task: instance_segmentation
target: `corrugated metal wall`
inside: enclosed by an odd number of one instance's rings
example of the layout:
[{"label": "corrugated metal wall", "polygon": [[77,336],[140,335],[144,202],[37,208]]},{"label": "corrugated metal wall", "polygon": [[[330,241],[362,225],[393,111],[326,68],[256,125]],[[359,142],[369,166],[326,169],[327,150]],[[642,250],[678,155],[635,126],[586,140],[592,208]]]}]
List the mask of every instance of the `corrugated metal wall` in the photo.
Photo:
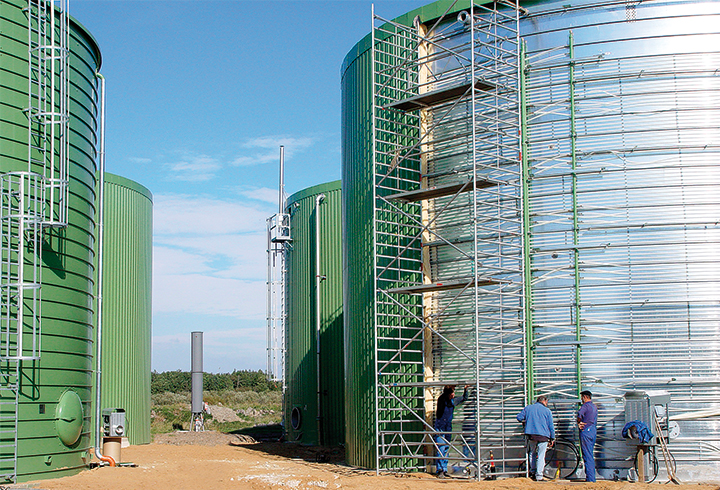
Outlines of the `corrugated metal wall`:
[{"label": "corrugated metal wall", "polygon": [[[340,181],[310,187],[293,195],[288,200],[292,241],[287,254],[287,310],[285,367],[286,385],[284,400],[285,427],[288,440],[309,444],[337,445],[344,442],[345,436],[343,357],[342,259],[341,238],[341,194]],[[316,299],[318,294],[315,278],[318,273],[324,277],[319,288],[320,299],[320,409],[318,410],[318,375],[316,330]],[[317,244],[316,231],[316,196],[325,195],[319,206],[320,223],[319,234],[320,271],[316,271]],[[298,428],[293,428],[293,410],[301,416]]]},{"label": "corrugated metal wall", "polygon": [[[681,434],[669,444],[687,478],[719,473],[718,408],[717,336],[718,246],[718,102],[718,3],[712,2],[617,3],[584,1],[570,6],[560,1],[525,2],[529,14],[521,20],[521,32],[528,46],[528,78],[529,210],[532,270],[533,325],[530,342],[536,369],[527,373],[535,384],[535,391],[550,394],[561,435],[577,440],[574,418],[579,388],[591,387],[601,407],[598,454],[602,476],[625,475],[631,450],[617,435],[624,421],[622,395],[628,389],[665,389],[672,393],[671,416],[677,419]],[[348,462],[366,467],[374,467],[373,363],[366,357],[373,347],[372,235],[371,120],[369,41],[366,37],[348,54],[343,67],[343,180],[345,205],[346,311],[348,398]],[[435,260],[440,277],[448,271],[452,256],[438,255]],[[451,4],[443,1],[430,5],[440,14]],[[456,223],[468,222],[465,211],[458,208]]]},{"label": "corrugated metal wall", "polygon": [[349,464],[366,468],[374,468],[376,463],[375,409],[374,390],[375,381],[374,364],[374,321],[373,238],[372,221],[373,205],[370,126],[371,116],[371,95],[369,83],[371,79],[370,54],[366,51],[359,54],[351,52],[346,59],[342,79],[342,129],[343,241],[343,250],[345,357],[346,394],[345,399],[346,434],[346,459]]},{"label": "corrugated metal wall", "polygon": [[102,408],[123,408],[126,412],[126,429],[130,444],[146,444],[151,442],[150,425],[151,337],[152,317],[151,303],[152,273],[152,196],[149,190],[137,183],[122,177],[105,173],[103,276],[103,299],[102,392]]},{"label": "corrugated metal wall", "polygon": [[[97,88],[95,73],[100,64],[100,53],[91,35],[80,25],[71,20],[69,47],[70,138],[69,187],[69,224],[66,228],[45,230],[42,249],[42,287],[42,352],[40,361],[24,361],[21,368],[18,418],[18,481],[69,475],[85,468],[90,458],[91,409],[94,287],[93,244],[94,240],[96,135],[97,121]],[[0,5],[0,148],[0,172],[26,171],[28,166],[28,54],[27,1],[9,0]],[[78,441],[66,446],[58,436],[58,405],[65,394],[64,410],[79,403],[82,424]],[[8,446],[8,434],[4,433],[0,439],[0,474],[11,472],[12,448]],[[6,387],[0,396],[0,417],[8,417],[15,400]],[[6,418],[2,430],[8,427]]]},{"label": "corrugated metal wall", "polygon": [[533,5],[522,29],[528,48],[528,120],[534,328],[534,377],[537,391],[549,393],[561,435],[578,440],[574,420],[579,388],[591,388],[600,407],[597,452],[598,470],[603,477],[623,476],[634,451],[619,435],[625,422],[622,396],[626,390],[666,390],[671,394],[670,415],[678,419],[679,436],[669,441],[680,479],[720,478],[720,341],[720,253],[720,165],[720,77],[720,3],[680,1],[615,4],[584,1],[574,3],[572,11],[565,11],[561,0]]}]

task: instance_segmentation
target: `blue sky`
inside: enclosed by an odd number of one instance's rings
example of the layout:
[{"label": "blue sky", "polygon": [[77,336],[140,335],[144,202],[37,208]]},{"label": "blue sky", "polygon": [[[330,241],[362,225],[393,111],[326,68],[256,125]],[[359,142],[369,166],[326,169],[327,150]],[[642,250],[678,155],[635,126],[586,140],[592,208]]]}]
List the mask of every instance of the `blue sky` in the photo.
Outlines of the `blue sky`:
[{"label": "blue sky", "polygon": [[[276,212],[279,144],[286,146],[286,191],[290,194],[309,186],[340,179],[340,67],[347,52],[371,30],[371,1],[234,1],[70,0],[70,12],[98,41],[103,59],[101,71],[107,80],[107,171],[135,180],[150,189],[154,196],[153,299],[153,370],[190,370],[190,331],[204,331],[204,367],[207,372],[227,372],[237,369],[266,369],[265,299],[266,295],[266,252],[265,219]],[[374,2],[377,14],[391,19],[431,1],[384,0]]]}]

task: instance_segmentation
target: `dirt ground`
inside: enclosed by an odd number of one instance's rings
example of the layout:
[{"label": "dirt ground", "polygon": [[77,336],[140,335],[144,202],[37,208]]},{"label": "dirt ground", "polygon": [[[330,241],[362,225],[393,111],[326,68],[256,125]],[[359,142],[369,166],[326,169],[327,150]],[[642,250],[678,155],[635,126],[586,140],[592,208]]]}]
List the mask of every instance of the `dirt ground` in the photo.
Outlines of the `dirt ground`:
[{"label": "dirt ground", "polygon": [[[599,482],[590,484],[571,482],[534,482],[526,478],[518,478],[480,482],[455,479],[439,480],[428,474],[417,474],[398,476],[389,475],[377,476],[372,472],[354,469],[343,464],[340,450],[301,447],[291,444],[264,442],[256,443],[247,438],[209,431],[200,433],[182,432],[157,436],[153,444],[126,448],[122,451],[122,461],[136,463],[137,467],[101,467],[85,471],[75,476],[35,482],[21,487],[48,490],[137,490],[181,490],[188,489],[243,490],[288,489],[301,490],[336,489],[420,490],[433,489],[469,489],[535,490],[551,488],[555,490],[589,488],[593,490],[660,490],[657,483],[651,485],[625,482]],[[685,484],[671,487],[680,490],[720,490],[717,484]]]}]

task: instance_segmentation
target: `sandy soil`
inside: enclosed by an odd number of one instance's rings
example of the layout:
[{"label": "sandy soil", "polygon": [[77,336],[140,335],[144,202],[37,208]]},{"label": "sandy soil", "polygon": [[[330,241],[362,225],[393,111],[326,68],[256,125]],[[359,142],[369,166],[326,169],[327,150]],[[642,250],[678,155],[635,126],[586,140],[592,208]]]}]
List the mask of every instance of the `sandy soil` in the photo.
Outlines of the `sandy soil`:
[{"label": "sandy soil", "polygon": [[[651,485],[622,482],[599,482],[594,484],[563,482],[534,482],[525,478],[475,482],[456,479],[439,480],[426,474],[376,476],[374,472],[353,469],[342,464],[342,455],[339,450],[302,447],[290,444],[249,442],[235,436],[213,432],[167,434],[156,438],[153,444],[123,448],[122,461],[136,463],[137,467],[99,467],[71,477],[33,482],[29,487],[46,490],[123,490],[127,489],[168,490],[201,489],[224,490],[246,490],[285,489],[306,490],[329,489],[376,489],[381,490],[472,489],[535,490],[551,488],[555,490],[589,488],[593,490],[652,489],[661,490],[657,483]],[[717,484],[670,486],[679,490],[720,490]]]}]

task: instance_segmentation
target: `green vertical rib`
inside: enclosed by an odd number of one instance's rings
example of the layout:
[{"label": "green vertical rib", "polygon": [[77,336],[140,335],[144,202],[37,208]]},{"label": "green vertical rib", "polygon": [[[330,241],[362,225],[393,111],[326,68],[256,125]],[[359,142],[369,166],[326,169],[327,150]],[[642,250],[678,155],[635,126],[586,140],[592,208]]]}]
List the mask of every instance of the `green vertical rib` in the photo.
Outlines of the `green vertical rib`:
[{"label": "green vertical rib", "polygon": [[526,94],[527,90],[525,73],[526,65],[526,46],[524,42],[521,47],[520,60],[520,94],[521,138],[522,192],[523,242],[525,326],[525,340],[527,380],[526,393],[528,402],[535,397],[533,355],[533,309],[531,261],[530,246],[530,221],[529,188],[530,173],[529,173],[527,125],[527,107]]},{"label": "green vertical rib", "polygon": [[579,240],[578,236],[577,187],[577,181],[576,168],[577,164],[576,155],[576,142],[577,136],[575,123],[574,56],[574,40],[572,31],[569,32],[569,81],[571,148],[572,184],[573,237],[574,273],[575,290],[574,307],[576,338],[576,378],[578,396],[582,389],[581,345],[580,298],[579,253],[578,248]]}]

